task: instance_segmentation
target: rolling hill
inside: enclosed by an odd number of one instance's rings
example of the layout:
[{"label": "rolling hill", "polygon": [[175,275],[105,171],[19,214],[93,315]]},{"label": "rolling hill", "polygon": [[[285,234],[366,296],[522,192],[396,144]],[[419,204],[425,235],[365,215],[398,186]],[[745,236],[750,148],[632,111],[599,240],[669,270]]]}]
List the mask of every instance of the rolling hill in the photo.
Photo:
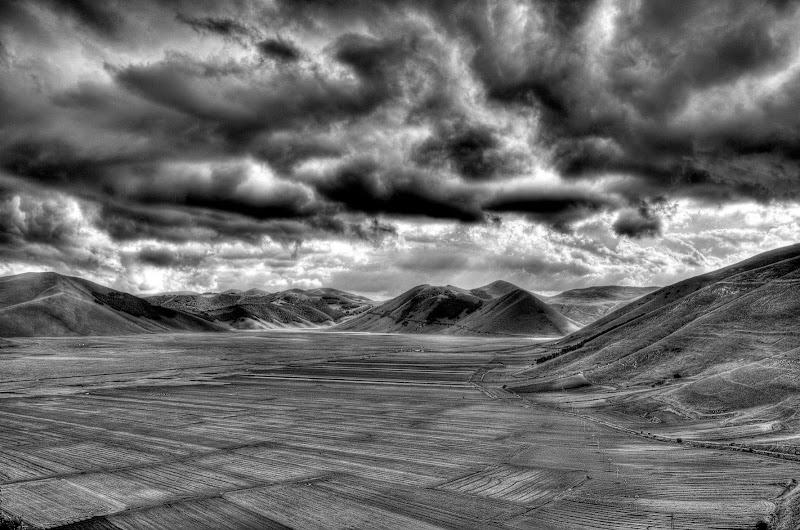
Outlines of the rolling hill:
[{"label": "rolling hill", "polygon": [[336,327],[340,331],[464,334],[482,334],[560,336],[575,330],[579,326],[553,309],[532,294],[507,282],[495,282],[486,286],[469,290],[451,286],[418,286]]},{"label": "rolling hill", "polygon": [[755,417],[795,422],[794,413],[800,405],[800,244],[764,253],[728,267],[665,287],[632,302],[553,344],[553,352],[526,370],[520,371],[510,387],[519,392],[535,392],[569,385],[555,385],[555,381],[574,381],[577,376],[586,384],[626,390],[630,395],[615,400],[615,406],[646,415],[669,409],[683,417],[698,418],[705,415],[734,414],[729,423]]},{"label": "rolling hill", "polygon": [[374,303],[367,298],[331,288],[322,288],[307,291],[295,289],[272,293],[258,289],[252,289],[247,291],[229,290],[222,293],[163,294],[146,297],[151,303],[164,307],[189,312],[209,321],[213,321],[239,329],[265,329],[327,326],[347,319],[372,307]]},{"label": "rolling hill", "polygon": [[155,306],[143,299],[99,285],[83,279],[48,272],[44,273],[28,273],[0,278],[0,337],[34,336],[107,335],[115,335],[175,331],[218,331],[222,328],[192,315],[179,311]]},{"label": "rolling hill", "polygon": [[567,317],[581,324],[585,325],[595,321],[617,308],[622,306],[635,299],[657,290],[660,287],[599,286],[569,290],[551,297],[541,297],[546,303]]},{"label": "rolling hill", "polygon": [[484,286],[470,290],[470,294],[477,296],[484,299],[490,299],[497,298],[515,291],[522,290],[517,286],[507,281],[499,280]]}]

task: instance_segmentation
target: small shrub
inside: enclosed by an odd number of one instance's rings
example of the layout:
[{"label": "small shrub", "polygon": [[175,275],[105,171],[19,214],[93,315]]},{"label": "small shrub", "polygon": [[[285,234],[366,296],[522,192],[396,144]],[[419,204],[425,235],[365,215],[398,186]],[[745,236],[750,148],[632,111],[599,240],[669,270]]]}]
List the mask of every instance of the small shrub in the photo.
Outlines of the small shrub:
[{"label": "small shrub", "polygon": [[683,442],[682,438],[677,438],[676,441],[678,443],[683,443]]},{"label": "small shrub", "polygon": [[755,526],[756,530],[769,530],[769,525],[767,522],[763,521],[758,521]]},{"label": "small shrub", "polygon": [[0,530],[28,530],[32,528],[21,521],[23,520],[17,518],[13,518],[4,514],[0,511]]}]

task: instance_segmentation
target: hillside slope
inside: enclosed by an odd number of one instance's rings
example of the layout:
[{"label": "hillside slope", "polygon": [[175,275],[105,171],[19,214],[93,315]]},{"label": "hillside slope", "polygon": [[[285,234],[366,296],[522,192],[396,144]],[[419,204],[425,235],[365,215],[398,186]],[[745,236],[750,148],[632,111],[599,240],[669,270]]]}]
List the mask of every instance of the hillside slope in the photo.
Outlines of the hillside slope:
[{"label": "hillside slope", "polygon": [[452,286],[436,286],[424,285],[418,286],[334,328],[340,331],[464,334],[512,334],[546,336],[560,336],[579,328],[576,324],[554,310],[530,293],[512,285],[510,290],[504,285],[489,284],[497,288],[482,287],[471,291]]},{"label": "hillside slope", "polygon": [[542,298],[548,305],[569,318],[584,325],[594,322],[608,313],[636,299],[659,289],[659,287],[597,286],[593,287],[569,290],[554,296]]},{"label": "hillside slope", "polygon": [[517,286],[507,281],[499,280],[487,285],[470,290],[470,293],[481,298],[488,299],[492,299],[501,297],[515,291],[522,290]]},{"label": "hillside slope", "polygon": [[247,291],[231,290],[221,293],[191,294],[168,294],[151,296],[146,299],[154,304],[191,313],[210,321],[215,321],[239,329],[264,329],[325,326],[340,322],[372,307],[372,301],[364,297],[329,288],[321,288],[308,291],[293,289],[275,293],[271,293],[258,289],[252,289]]},{"label": "hillside slope", "polygon": [[115,335],[175,331],[216,331],[222,328],[187,313],[155,306],[140,298],[79,278],[49,273],[28,273],[0,278],[0,337],[27,336]]},{"label": "hillside slope", "polygon": [[762,254],[731,266],[668,286],[632,302],[557,342],[551,357],[521,373],[511,387],[518,391],[535,391],[550,381],[579,374],[594,385],[610,385],[620,388],[650,388],[654,390],[629,398],[644,409],[668,406],[689,416],[759,408],[758,417],[783,417],[800,405],[800,244]]}]

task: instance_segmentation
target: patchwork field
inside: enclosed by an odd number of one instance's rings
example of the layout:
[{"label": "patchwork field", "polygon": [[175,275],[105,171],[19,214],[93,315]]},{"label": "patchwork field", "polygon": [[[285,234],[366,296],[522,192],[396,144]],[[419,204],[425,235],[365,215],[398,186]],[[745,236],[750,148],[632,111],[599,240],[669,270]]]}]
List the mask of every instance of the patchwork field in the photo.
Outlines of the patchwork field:
[{"label": "patchwork field", "polygon": [[487,373],[530,360],[531,340],[405,335],[377,335],[310,332],[260,332],[255,333],[12,340],[13,346],[0,348],[0,495],[3,510],[41,528],[101,529],[422,528],[615,528],[748,529],[783,509],[800,476],[800,463],[753,454],[666,443],[614,429],[581,414],[567,413],[505,391]]}]

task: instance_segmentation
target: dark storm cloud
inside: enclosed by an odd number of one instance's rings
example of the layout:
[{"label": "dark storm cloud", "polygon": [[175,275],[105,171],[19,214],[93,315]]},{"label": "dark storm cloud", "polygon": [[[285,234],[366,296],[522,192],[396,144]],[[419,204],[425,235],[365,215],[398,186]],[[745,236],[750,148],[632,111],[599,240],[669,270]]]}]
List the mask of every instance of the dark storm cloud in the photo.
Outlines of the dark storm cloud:
[{"label": "dark storm cloud", "polygon": [[121,242],[145,239],[154,239],[178,243],[184,243],[194,241],[208,243],[227,241],[240,241],[251,244],[259,244],[265,236],[277,241],[282,240],[301,241],[317,232],[305,222],[289,219],[257,220],[241,215],[231,213],[162,206],[145,206],[122,203],[108,202],[100,208],[97,226],[106,232],[114,239]]},{"label": "dark storm cloud", "polygon": [[315,139],[307,134],[294,134],[282,132],[278,132],[262,138],[253,145],[253,154],[258,158],[267,162],[277,171],[283,174],[290,174],[296,165],[310,159],[319,158],[329,158],[338,159],[346,154],[345,147],[331,140],[320,138]]},{"label": "dark storm cloud", "polygon": [[506,213],[510,212],[521,213],[534,220],[546,223],[560,229],[567,228],[570,223],[586,218],[602,210],[613,208],[617,205],[612,201],[601,196],[579,191],[543,191],[539,192],[525,191],[513,191],[499,194],[487,203],[483,204],[487,211]]},{"label": "dark storm cloud", "polygon": [[115,6],[105,2],[98,2],[91,0],[46,0],[42,3],[50,6],[56,11],[72,18],[85,27],[105,37],[115,37],[118,31],[124,22],[123,16],[115,10]]},{"label": "dark storm cloud", "polygon": [[[255,219],[296,218],[307,217],[324,209],[321,205],[314,205],[309,195],[303,188],[288,182],[279,181],[272,184],[267,193],[259,194],[246,190],[246,182],[250,177],[247,166],[231,166],[212,169],[208,176],[195,177],[196,170],[153,168],[148,168],[143,172],[145,177],[138,179],[134,176],[128,179],[126,196],[144,204],[182,204],[189,207],[230,212],[247,216]],[[152,175],[158,175],[158,180],[153,179]]]},{"label": "dark storm cloud", "polygon": [[[559,228],[604,211],[620,211],[613,231],[629,237],[659,233],[658,213],[638,207],[659,197],[692,198],[708,202],[800,200],[800,74],[791,68],[798,58],[798,3],[781,1],[598,2],[589,0],[516,2],[410,1],[196,2],[103,2],[42,0],[34,3],[0,1],[0,168],[3,172],[100,206],[97,224],[116,240],[211,241],[227,237],[244,241],[304,241],[310,234],[378,241],[394,235],[390,223],[364,220],[381,216],[488,222],[507,212]],[[504,191],[505,181],[535,179],[539,170],[553,171],[565,181],[592,181],[596,194],[570,192],[574,182],[559,183],[546,193]],[[246,170],[263,163],[263,176]]]},{"label": "dark storm cloud", "polygon": [[301,58],[302,54],[300,50],[292,41],[280,38],[275,38],[271,39],[266,39],[257,43],[256,47],[261,54],[265,57],[281,61],[290,62],[296,61]]},{"label": "dark storm cloud", "polygon": [[475,222],[483,219],[483,215],[475,202],[475,197],[461,191],[449,189],[429,174],[414,170],[398,169],[385,169],[376,161],[369,159],[360,159],[348,163],[336,170],[334,174],[316,183],[317,191],[326,198],[344,206],[350,210],[370,214],[397,214]]},{"label": "dark storm cloud", "polygon": [[152,265],[158,267],[171,267],[181,262],[175,252],[168,249],[150,248],[146,248],[138,252],[136,256],[139,262],[148,265]]},{"label": "dark storm cloud", "polygon": [[[725,158],[747,158],[754,151],[768,155],[758,164],[782,173],[781,162],[788,162],[791,170],[782,174],[784,178],[792,176],[797,159],[780,147],[797,144],[797,128],[768,125],[767,116],[752,115],[747,118],[760,126],[755,130],[721,120],[684,126],[673,123],[692,97],[699,97],[700,93],[777,72],[797,56],[796,23],[785,25],[783,17],[796,12],[796,6],[783,6],[783,13],[759,2],[732,2],[724,3],[656,1],[622,5],[611,46],[598,58],[586,53],[587,44],[573,32],[560,30],[592,21],[592,2],[564,4],[568,12],[562,17],[550,2],[542,4],[542,12],[553,24],[543,39],[532,32],[521,42],[504,42],[501,35],[478,33],[478,50],[472,64],[492,98],[503,103],[530,105],[542,111],[543,141],[552,148],[554,165],[562,175],[587,178],[614,172],[642,178],[640,196],[652,186],[665,190],[680,187],[685,195],[693,196],[692,184],[679,182],[684,174],[703,166],[711,177],[698,191],[702,196],[715,186],[721,196],[731,187],[737,196],[752,196],[751,190],[729,180],[724,163]],[[798,105],[787,86],[783,92],[789,99],[760,101],[761,113],[776,106],[787,112]],[[797,198],[797,186],[790,186],[792,197]]]},{"label": "dark storm cloud", "polygon": [[234,153],[253,149],[249,144],[261,133],[307,127],[323,127],[338,120],[352,119],[369,114],[393,95],[396,89],[393,82],[395,62],[401,61],[410,46],[404,39],[385,41],[348,33],[333,43],[333,59],[352,69],[359,82],[336,79],[312,72],[298,71],[274,72],[264,79],[258,65],[247,61],[201,61],[183,54],[170,54],[161,62],[114,67],[112,71],[119,86],[153,103],[200,121],[201,131],[211,137],[197,137],[200,143],[223,142],[220,147]]},{"label": "dark storm cloud", "polygon": [[611,227],[618,235],[632,238],[653,237],[661,235],[662,223],[660,219],[649,206],[643,205],[638,208],[625,210],[621,211]]},{"label": "dark storm cloud", "polygon": [[377,246],[385,240],[396,236],[398,230],[394,225],[375,219],[344,219],[338,215],[318,214],[304,219],[271,219],[259,220],[245,215],[228,212],[169,207],[164,205],[136,206],[110,201],[99,207],[95,224],[117,242],[131,242],[139,240],[156,240],[179,244],[194,242],[209,244],[236,241],[254,245],[260,245],[266,237],[289,248],[299,247],[305,240],[322,237],[333,237],[348,240],[361,240]]},{"label": "dark storm cloud", "polygon": [[445,124],[438,132],[419,144],[415,149],[414,160],[421,165],[441,168],[451,165],[453,170],[465,178],[472,180],[485,180],[518,173],[517,161],[514,154],[503,150],[497,133],[484,126],[459,124]]},{"label": "dark storm cloud", "polygon": [[201,33],[211,33],[236,39],[254,36],[255,32],[242,23],[232,18],[226,17],[192,17],[178,12],[176,19],[182,23]]}]

